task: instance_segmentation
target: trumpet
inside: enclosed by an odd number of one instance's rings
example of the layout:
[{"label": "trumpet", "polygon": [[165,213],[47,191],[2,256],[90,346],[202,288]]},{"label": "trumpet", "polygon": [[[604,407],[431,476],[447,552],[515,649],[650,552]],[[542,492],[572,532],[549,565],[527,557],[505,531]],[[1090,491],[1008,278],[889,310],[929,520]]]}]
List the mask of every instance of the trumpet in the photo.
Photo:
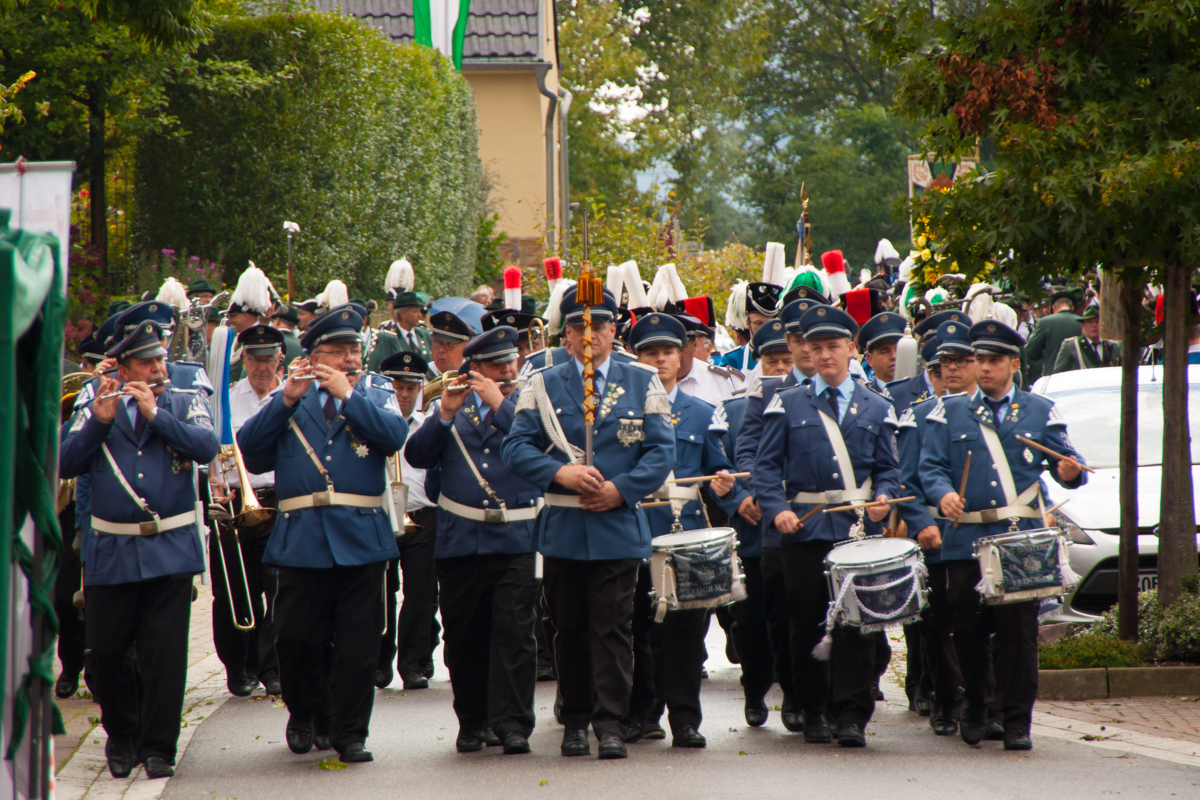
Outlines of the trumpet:
[{"label": "trumpet", "polygon": [[[101,401],[126,396],[124,389],[119,391],[102,395],[95,398],[95,401]],[[171,383],[169,379],[165,379],[157,381],[150,382],[146,385],[152,389],[161,386],[169,385]]]},{"label": "trumpet", "polygon": [[254,630],[253,607],[245,567],[240,548],[239,529],[255,527],[272,519],[277,512],[272,508],[264,508],[258,500],[250,481],[240,450],[235,439],[232,445],[223,445],[217,458],[225,465],[232,461],[237,474],[242,503],[242,511],[232,518],[233,535],[244,598],[250,618],[245,625],[239,622],[233,598],[233,588],[229,579],[229,573],[218,526],[218,533],[215,551],[221,564],[221,568],[225,581],[231,618],[236,629],[244,631]]},{"label": "trumpet", "polygon": [[[546,349],[547,342],[546,329],[545,324],[541,318],[535,318],[529,323],[528,330],[528,334],[530,345],[530,353],[537,352]],[[535,325],[537,328],[537,346],[534,346],[535,338]]]}]

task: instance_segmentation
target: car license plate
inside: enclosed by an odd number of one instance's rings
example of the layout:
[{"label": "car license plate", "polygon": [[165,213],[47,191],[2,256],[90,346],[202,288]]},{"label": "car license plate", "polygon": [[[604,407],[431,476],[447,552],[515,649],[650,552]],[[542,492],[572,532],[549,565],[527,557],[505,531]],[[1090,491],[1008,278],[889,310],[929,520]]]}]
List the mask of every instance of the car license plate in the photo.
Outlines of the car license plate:
[{"label": "car license plate", "polygon": [[1157,585],[1158,577],[1156,572],[1143,571],[1139,573],[1139,592],[1144,592],[1157,589]]}]

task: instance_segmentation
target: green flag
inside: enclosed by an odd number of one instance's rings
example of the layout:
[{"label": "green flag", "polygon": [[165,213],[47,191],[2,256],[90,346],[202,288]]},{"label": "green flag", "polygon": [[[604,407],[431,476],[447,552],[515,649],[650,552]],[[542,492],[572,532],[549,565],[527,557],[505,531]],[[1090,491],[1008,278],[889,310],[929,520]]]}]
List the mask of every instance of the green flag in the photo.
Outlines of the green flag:
[{"label": "green flag", "polygon": [[437,49],[453,61],[455,68],[461,70],[463,46],[469,12],[469,0],[414,0],[415,39],[418,44]]}]

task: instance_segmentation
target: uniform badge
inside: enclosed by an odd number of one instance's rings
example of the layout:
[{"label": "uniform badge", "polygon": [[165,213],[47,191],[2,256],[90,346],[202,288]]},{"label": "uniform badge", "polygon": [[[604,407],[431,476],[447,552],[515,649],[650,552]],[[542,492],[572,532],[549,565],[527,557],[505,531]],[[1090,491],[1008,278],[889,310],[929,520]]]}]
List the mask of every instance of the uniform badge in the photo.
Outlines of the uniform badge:
[{"label": "uniform badge", "polygon": [[1034,456],[1029,448],[1025,448],[1023,452],[1023,456],[1028,464],[1032,464],[1034,461]]},{"label": "uniform badge", "polygon": [[857,403],[853,403],[849,410],[850,414],[856,415],[857,413]]},{"label": "uniform badge", "polygon": [[645,434],[643,428],[643,421],[639,419],[631,419],[619,418],[620,425],[617,434],[618,441],[625,447],[629,447],[635,443],[645,440]]},{"label": "uniform badge", "polygon": [[361,458],[366,458],[369,454],[369,448],[364,444],[361,443],[356,446],[355,451],[356,455]]},{"label": "uniform badge", "polygon": [[610,383],[607,388],[600,409],[600,418],[602,419],[606,417],[625,392],[624,388],[614,383]]}]

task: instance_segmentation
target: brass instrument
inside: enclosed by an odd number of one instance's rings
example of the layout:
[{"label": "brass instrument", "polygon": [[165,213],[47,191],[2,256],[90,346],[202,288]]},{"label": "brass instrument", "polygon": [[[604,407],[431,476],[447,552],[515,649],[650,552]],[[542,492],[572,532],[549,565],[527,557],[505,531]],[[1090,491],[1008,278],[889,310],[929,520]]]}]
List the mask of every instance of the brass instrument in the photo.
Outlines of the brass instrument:
[{"label": "brass instrument", "polygon": [[258,500],[250,481],[240,450],[235,439],[232,445],[222,445],[218,459],[223,465],[222,473],[227,472],[227,464],[232,461],[236,471],[242,502],[242,511],[235,516],[220,514],[232,522],[232,530],[243,592],[250,617],[246,625],[239,622],[233,598],[233,588],[230,581],[221,539],[219,525],[215,551],[221,564],[221,570],[225,580],[228,602],[234,627],[240,631],[254,630],[253,607],[245,567],[240,548],[239,529],[256,527],[271,520],[277,512],[272,508],[264,508]]},{"label": "brass instrument", "polygon": [[[529,322],[528,331],[528,336],[530,344],[530,354],[546,349],[547,344],[546,327],[544,322],[540,317],[536,317]],[[535,341],[535,325],[537,328],[537,346],[534,345]]]},{"label": "brass instrument", "polygon": [[395,512],[398,516],[402,516],[403,534],[409,534],[420,530],[420,526],[411,521],[407,513],[408,488],[402,479],[400,453],[398,452],[389,458],[392,464],[393,476],[390,487],[392,502],[395,508]]}]

